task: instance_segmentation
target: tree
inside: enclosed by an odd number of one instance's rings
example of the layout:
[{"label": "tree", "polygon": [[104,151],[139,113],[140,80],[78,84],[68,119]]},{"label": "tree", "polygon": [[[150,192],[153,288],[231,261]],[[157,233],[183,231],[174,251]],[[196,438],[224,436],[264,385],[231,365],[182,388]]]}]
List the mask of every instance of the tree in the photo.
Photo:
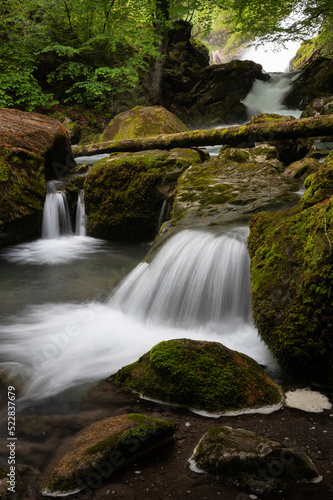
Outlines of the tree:
[{"label": "tree", "polygon": [[233,0],[229,7],[234,13],[231,19],[231,27],[239,32],[249,40],[253,40],[257,38],[263,41],[283,42],[289,40],[303,40],[315,35],[318,31],[327,32],[331,31],[331,27],[333,19],[333,5],[331,0],[290,0],[286,2],[285,0]]}]

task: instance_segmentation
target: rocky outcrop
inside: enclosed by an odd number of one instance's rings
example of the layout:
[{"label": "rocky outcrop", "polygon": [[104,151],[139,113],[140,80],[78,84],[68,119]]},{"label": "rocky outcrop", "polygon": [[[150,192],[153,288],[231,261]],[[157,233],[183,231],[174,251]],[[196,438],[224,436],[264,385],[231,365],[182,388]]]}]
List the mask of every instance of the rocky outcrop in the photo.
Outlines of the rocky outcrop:
[{"label": "rocky outcrop", "polygon": [[312,101],[318,97],[326,96],[332,94],[333,82],[333,60],[323,57],[319,57],[303,68],[303,70],[299,78],[293,82],[293,87],[291,92],[285,98],[284,103],[287,107],[295,109],[305,109]]},{"label": "rocky outcrop", "polygon": [[166,92],[170,97],[165,106],[177,115],[187,124],[193,127],[210,126],[217,124],[241,123],[246,121],[248,116],[246,106],[240,102],[247,95],[256,79],[269,80],[269,75],[262,73],[262,66],[251,61],[243,61],[235,60],[225,64],[207,67],[197,74],[196,82],[193,82],[193,86],[182,91],[177,81],[173,81],[172,78],[167,79]]},{"label": "rocky outcrop", "polygon": [[242,429],[234,429],[230,427],[214,427],[207,432],[200,441],[190,460],[191,468],[196,472],[207,472],[225,482],[232,483],[258,494],[267,494],[274,491],[279,491],[301,482],[317,482],[322,479],[319,475],[312,461],[304,454],[298,450],[275,440],[267,438],[250,431]]},{"label": "rocky outcrop", "polygon": [[217,342],[197,341],[186,339],[178,339],[159,343],[136,362],[123,368],[107,380],[126,390],[140,394],[147,398],[191,407],[197,410],[218,413],[277,405],[281,403],[281,391],[279,387],[254,360],[243,354],[229,349]]},{"label": "rocky outcrop", "polygon": [[154,236],[158,230],[157,226],[163,202],[173,197],[177,179],[183,171],[192,165],[201,164],[204,153],[189,149],[173,149],[169,151],[156,150],[139,153],[115,154],[96,163],[91,169],[84,184],[86,213],[88,218],[88,233],[93,236],[106,239],[142,239]]},{"label": "rocky outcrop", "polygon": [[74,166],[69,139],[65,128],[56,120],[37,114],[2,108],[0,112],[0,246],[16,243],[40,235],[41,220],[45,195],[45,180],[59,178]]},{"label": "rocky outcrop", "polygon": [[85,429],[63,445],[58,454],[59,458],[50,465],[42,481],[41,492],[43,496],[57,496],[61,497],[80,492],[80,497],[85,496],[102,485],[104,480],[109,479],[115,472],[136,460],[144,454],[172,440],[174,432],[174,425],[167,421],[153,418],[138,414],[127,414],[96,422]]},{"label": "rocky outcrop", "polygon": [[308,188],[297,207],[288,211],[259,213],[250,220],[249,252],[251,260],[252,304],[254,319],[260,336],[285,370],[296,378],[318,384],[333,386],[333,370],[331,361],[333,353],[332,328],[333,313],[331,295],[331,285],[333,277],[332,252],[333,230],[333,157],[332,152],[322,166],[309,177]]}]

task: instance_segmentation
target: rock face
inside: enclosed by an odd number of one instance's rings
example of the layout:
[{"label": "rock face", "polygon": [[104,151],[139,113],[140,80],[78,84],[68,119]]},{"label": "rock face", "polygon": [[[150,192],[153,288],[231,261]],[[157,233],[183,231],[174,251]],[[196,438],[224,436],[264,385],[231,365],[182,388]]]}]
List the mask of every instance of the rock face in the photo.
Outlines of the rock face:
[{"label": "rock face", "polygon": [[314,158],[310,157],[306,157],[302,159],[297,161],[296,161],[289,165],[289,166],[283,173],[284,176],[293,178],[294,179],[298,179],[303,182],[308,176],[317,171],[320,166],[319,161]]},{"label": "rock face", "polygon": [[322,96],[327,96],[327,94],[332,94],[333,82],[333,60],[323,57],[318,57],[318,58],[306,65],[301,75],[293,84],[293,89],[286,97],[284,103],[288,106],[286,107],[304,109],[312,101],[316,98]]},{"label": "rock face", "polygon": [[305,455],[296,449],[274,440],[266,438],[247,430],[228,427],[214,427],[207,432],[199,443],[190,461],[193,470],[197,472],[207,472],[224,481],[233,483],[256,493],[261,494],[283,489],[299,482],[308,482],[317,481],[321,479],[311,460]]},{"label": "rock face", "polygon": [[211,126],[215,124],[222,124],[241,123],[246,121],[248,117],[246,106],[240,102],[248,93],[251,89],[255,79],[268,80],[270,75],[262,73],[262,66],[251,61],[243,61],[235,60],[225,64],[210,66],[200,71],[196,76],[196,81],[192,81],[192,86],[188,85],[182,89],[179,85],[179,77],[174,81],[171,75],[166,77],[166,93],[170,92],[170,102],[166,102],[165,106],[177,115],[187,124],[194,126]]},{"label": "rock face", "polygon": [[16,243],[39,235],[45,194],[45,180],[59,178],[74,165],[69,139],[65,128],[56,120],[40,115],[2,108],[0,112],[0,246]]},{"label": "rock face", "polygon": [[161,446],[172,439],[174,432],[174,426],[170,422],[138,414],[129,414],[113,417],[95,423],[84,429],[80,433],[64,444],[64,450],[60,450],[61,458],[50,465],[42,481],[41,491],[44,496],[62,496],[71,492],[81,491],[80,495],[88,495],[91,488],[95,489],[102,485],[104,479],[109,478],[114,472],[132,462],[151,449]]},{"label": "rock face", "polygon": [[281,392],[279,387],[254,360],[243,354],[228,349],[218,342],[196,341],[185,339],[178,339],[159,343],[136,362],[123,368],[113,375],[108,380],[120,386],[124,389],[138,393],[148,398],[184,405],[200,410],[218,413],[280,404],[281,400]]},{"label": "rock face", "polygon": [[331,295],[331,285],[333,277],[332,252],[333,230],[333,154],[331,153],[325,162],[309,179],[307,191],[296,208],[276,213],[268,212],[255,215],[250,222],[249,251],[251,263],[252,304],[254,318],[259,334],[274,355],[287,372],[297,378],[319,384],[333,386],[333,376],[332,358],[333,352],[332,323],[333,313]]},{"label": "rock face", "polygon": [[169,151],[156,150],[133,153],[115,154],[95,164],[90,171],[84,184],[86,213],[88,218],[88,233],[96,237],[107,239],[142,239],[154,236],[158,230],[157,226],[163,202],[173,196],[177,179],[182,172],[191,165],[200,164],[202,155],[197,150],[175,149]]}]

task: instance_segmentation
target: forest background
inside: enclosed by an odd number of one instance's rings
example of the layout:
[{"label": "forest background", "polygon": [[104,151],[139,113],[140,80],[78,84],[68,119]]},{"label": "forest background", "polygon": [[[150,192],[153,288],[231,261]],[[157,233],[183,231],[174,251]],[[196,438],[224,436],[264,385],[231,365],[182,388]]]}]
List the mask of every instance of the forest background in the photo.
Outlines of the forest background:
[{"label": "forest background", "polygon": [[100,114],[110,118],[119,110],[119,103],[125,103],[129,106],[139,104],[160,104],[160,86],[165,58],[168,47],[168,35],[175,20],[182,19],[191,23],[194,43],[208,43],[210,51],[220,45],[230,52],[242,43],[257,40],[261,42],[272,41],[280,45],[287,40],[298,40],[302,43],[300,59],[302,63],[315,54],[333,58],[333,3],[329,0],[240,0],[3,0],[0,5],[0,106],[39,112],[55,116],[65,110],[79,117],[84,115],[86,120]]}]

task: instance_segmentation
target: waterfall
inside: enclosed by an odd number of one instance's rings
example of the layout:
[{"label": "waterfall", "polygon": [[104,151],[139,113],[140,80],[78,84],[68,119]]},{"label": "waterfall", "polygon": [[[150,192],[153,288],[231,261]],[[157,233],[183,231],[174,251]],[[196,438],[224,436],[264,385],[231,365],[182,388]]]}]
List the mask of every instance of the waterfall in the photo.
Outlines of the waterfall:
[{"label": "waterfall", "polygon": [[110,300],[112,307],[119,308],[124,312],[137,318],[183,328],[198,327],[210,325],[220,331],[227,324],[241,320],[248,323],[250,315],[250,282],[249,259],[245,242],[247,229],[240,228],[221,236],[194,230],[184,230],[170,239],[158,253],[150,264],[142,263],[124,280]]},{"label": "waterfall", "polygon": [[68,205],[65,193],[57,190],[57,187],[62,184],[57,181],[49,181],[46,186],[47,188],[47,192],[44,207],[42,229],[42,239],[53,239],[58,238],[63,235],[72,235],[72,228]]},{"label": "waterfall", "polygon": [[79,192],[78,196],[76,214],[76,219],[75,234],[81,236],[86,236],[86,218],[85,214],[84,195],[84,191],[81,189]]},{"label": "waterfall", "polygon": [[302,111],[286,109],[283,103],[284,98],[291,89],[292,82],[299,77],[299,73],[272,73],[269,81],[264,81],[256,80],[250,92],[242,102],[247,106],[250,117],[262,113],[276,113],[282,115],[292,115],[298,118]]},{"label": "waterfall", "polygon": [[264,71],[269,72],[285,72],[289,71],[289,62],[294,56],[301,43],[289,41],[283,46],[277,46],[273,42],[260,45],[256,40],[253,45],[247,48],[241,56],[241,60],[251,60],[262,65]]}]

